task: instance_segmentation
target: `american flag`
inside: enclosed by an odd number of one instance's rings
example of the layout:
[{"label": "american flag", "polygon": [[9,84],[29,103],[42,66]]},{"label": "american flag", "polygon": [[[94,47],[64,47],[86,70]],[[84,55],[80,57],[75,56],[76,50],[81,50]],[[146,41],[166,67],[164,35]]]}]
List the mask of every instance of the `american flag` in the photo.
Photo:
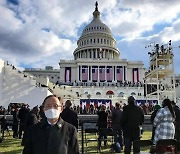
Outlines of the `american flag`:
[{"label": "american flag", "polygon": [[99,77],[100,81],[105,81],[105,67],[100,67],[99,70]]},{"label": "american flag", "polygon": [[99,101],[98,103],[98,107],[102,105],[102,101]]},{"label": "american flag", "polygon": [[139,83],[139,73],[138,68],[133,68],[133,82],[137,83],[138,81]]},{"label": "american flag", "polygon": [[106,77],[107,81],[112,81],[113,77],[112,67],[107,67],[106,73]]},{"label": "american flag", "polygon": [[117,81],[122,81],[123,79],[123,68],[121,67],[117,67],[117,71],[116,75]]},{"label": "american flag", "polygon": [[93,81],[97,81],[98,79],[98,67],[92,67],[92,79]]},{"label": "american flag", "polygon": [[106,104],[107,109],[109,107],[110,109],[111,104],[110,106],[110,101],[107,101]]},{"label": "american flag", "polygon": [[87,81],[88,79],[88,67],[83,67],[82,70],[82,81]]},{"label": "american flag", "polygon": [[94,102],[92,101],[90,101],[90,105],[93,105],[94,107]]},{"label": "american flag", "polygon": [[84,100],[82,103],[82,109],[85,109],[86,107],[86,102]]}]

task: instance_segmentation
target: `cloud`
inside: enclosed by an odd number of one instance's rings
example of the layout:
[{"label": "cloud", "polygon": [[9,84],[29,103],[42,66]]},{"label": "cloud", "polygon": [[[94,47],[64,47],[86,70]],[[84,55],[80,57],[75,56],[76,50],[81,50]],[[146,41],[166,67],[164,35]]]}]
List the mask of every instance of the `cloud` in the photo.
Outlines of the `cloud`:
[{"label": "cloud", "polygon": [[[78,0],[74,1],[66,0],[50,0],[52,1],[44,0],[32,0],[18,1],[18,3],[11,3],[11,1],[1,0],[0,5],[0,57],[6,60],[11,60],[14,65],[29,65],[33,67],[43,67],[47,65],[51,65],[58,68],[58,63],[60,59],[73,59],[73,52],[77,46],[76,43],[85,25],[87,25],[92,19],[92,14],[94,10],[94,5],[95,1],[87,0]],[[179,19],[180,13],[180,5],[179,0],[167,1],[169,0],[153,0],[149,1],[145,0],[111,0],[109,1],[99,0],[99,10],[101,13],[101,18],[104,23],[108,25],[117,40],[119,48],[121,52],[121,58],[126,58],[129,60],[142,60],[148,68],[148,60],[147,52],[143,47],[152,41],[160,43],[165,43],[171,39],[177,46],[180,39],[180,23]],[[148,36],[143,36],[146,32],[150,32]],[[156,30],[157,26],[161,27],[161,30]],[[178,64],[177,58],[175,59],[176,65]],[[178,52],[175,58],[179,56]],[[180,69],[175,71],[180,72]]]},{"label": "cloud", "polygon": [[144,37],[138,37],[135,39],[128,39],[128,38],[118,41],[117,44],[121,52],[121,59],[124,58],[128,59],[129,60],[136,60],[136,61],[140,60],[144,62],[145,66],[145,68],[148,68],[149,66],[149,57],[147,53],[150,51],[150,53],[153,49],[153,46],[145,49],[145,46],[149,45],[149,43],[153,43],[163,45],[167,45],[170,39],[171,41],[172,39],[172,44],[174,56],[174,59],[175,73],[180,73],[180,67],[179,69],[180,63],[179,58],[180,60],[180,52],[179,54],[180,47],[179,49],[180,43],[180,19],[178,19],[174,21],[171,26],[167,27],[166,27],[160,31],[160,32],[150,36]]},{"label": "cloud", "polygon": [[140,36],[146,31],[152,31],[155,24],[169,23],[171,22],[178,17],[178,14],[180,14],[180,3],[176,0],[172,2],[170,1],[166,1],[162,0],[158,1],[159,2],[152,0],[154,1],[138,0],[134,1],[128,0],[123,0],[125,1],[120,1],[117,5],[113,7],[110,11],[106,12],[106,16],[104,16],[104,20],[106,24],[110,26],[112,30],[115,35],[121,35],[125,37],[129,37],[129,38],[133,39]]}]

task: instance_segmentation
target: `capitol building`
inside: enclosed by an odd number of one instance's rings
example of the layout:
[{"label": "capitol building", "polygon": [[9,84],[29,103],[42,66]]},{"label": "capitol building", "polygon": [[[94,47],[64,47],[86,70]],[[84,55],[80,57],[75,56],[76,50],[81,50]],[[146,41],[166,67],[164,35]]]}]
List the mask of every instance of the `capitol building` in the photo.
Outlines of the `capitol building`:
[{"label": "capitol building", "polygon": [[[127,97],[131,95],[135,97],[137,103],[158,103],[158,98],[154,95],[152,95],[147,98],[145,95],[144,82],[146,70],[142,61],[129,61],[121,56],[120,51],[116,46],[116,41],[113,36],[109,27],[101,21],[100,14],[97,3],[96,3],[92,21],[84,28],[80,37],[77,41],[77,48],[73,51],[74,59],[70,60],[61,59],[59,62],[60,69],[54,69],[50,66],[46,66],[45,69],[27,68],[22,72],[12,68],[12,64],[8,64],[5,62],[1,61],[1,74],[2,84],[0,88],[0,97],[4,103],[3,104],[20,102],[27,103],[32,107],[37,103],[41,104],[44,97],[51,94],[63,97],[64,101],[70,99],[74,105],[88,106],[91,104],[98,106],[104,104],[109,107],[117,102],[121,102],[123,104],[127,102]],[[14,89],[14,93],[9,91]],[[9,80],[5,79],[8,75]],[[23,86],[27,84],[27,87]],[[31,100],[27,99],[31,97]],[[22,82],[22,84],[17,82]]]}]

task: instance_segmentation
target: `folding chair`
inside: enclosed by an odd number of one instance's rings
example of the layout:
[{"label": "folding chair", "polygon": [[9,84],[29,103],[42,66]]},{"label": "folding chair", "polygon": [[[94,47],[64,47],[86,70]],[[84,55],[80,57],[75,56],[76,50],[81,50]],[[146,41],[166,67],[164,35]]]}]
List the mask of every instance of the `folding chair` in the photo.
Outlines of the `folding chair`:
[{"label": "folding chair", "polygon": [[[85,139],[86,149],[87,151],[88,143],[91,142],[96,142],[97,144],[98,139],[97,132],[98,134],[98,130],[95,128],[86,128],[85,131]],[[98,148],[97,146],[97,150],[98,152]]]},{"label": "folding chair", "polygon": [[[150,148],[152,145],[153,144],[151,140],[137,140],[133,142],[133,148],[136,147],[136,148],[140,148],[140,152],[142,149],[143,148],[144,148],[143,151],[145,150],[148,148],[150,151]],[[146,149],[145,149],[145,148],[146,148]]]},{"label": "folding chair", "polygon": [[156,149],[156,153],[159,154],[165,153],[176,154],[177,152],[177,141],[174,139],[162,139],[158,141],[157,140]]},{"label": "folding chair", "polygon": [[[111,142],[111,146],[113,144],[114,140],[114,133],[112,128],[100,128],[99,131],[98,146],[99,151],[101,151],[101,142],[104,141],[107,145],[107,142]],[[105,135],[107,138],[104,138]]]},{"label": "folding chair", "polygon": [[[85,135],[84,133],[85,137],[86,151],[87,152],[88,147],[88,143],[92,142],[96,142],[97,144],[98,138],[98,130],[96,124],[97,123],[84,123],[85,130],[84,128]],[[97,153],[98,151],[98,144],[97,146]]]}]

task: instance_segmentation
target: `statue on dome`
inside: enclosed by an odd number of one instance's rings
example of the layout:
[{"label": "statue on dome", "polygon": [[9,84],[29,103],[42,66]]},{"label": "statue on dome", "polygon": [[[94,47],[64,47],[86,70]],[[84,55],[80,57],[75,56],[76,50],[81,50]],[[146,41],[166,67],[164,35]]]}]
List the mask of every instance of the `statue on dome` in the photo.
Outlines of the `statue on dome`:
[{"label": "statue on dome", "polygon": [[98,2],[96,0],[95,7],[95,11],[98,11]]}]

